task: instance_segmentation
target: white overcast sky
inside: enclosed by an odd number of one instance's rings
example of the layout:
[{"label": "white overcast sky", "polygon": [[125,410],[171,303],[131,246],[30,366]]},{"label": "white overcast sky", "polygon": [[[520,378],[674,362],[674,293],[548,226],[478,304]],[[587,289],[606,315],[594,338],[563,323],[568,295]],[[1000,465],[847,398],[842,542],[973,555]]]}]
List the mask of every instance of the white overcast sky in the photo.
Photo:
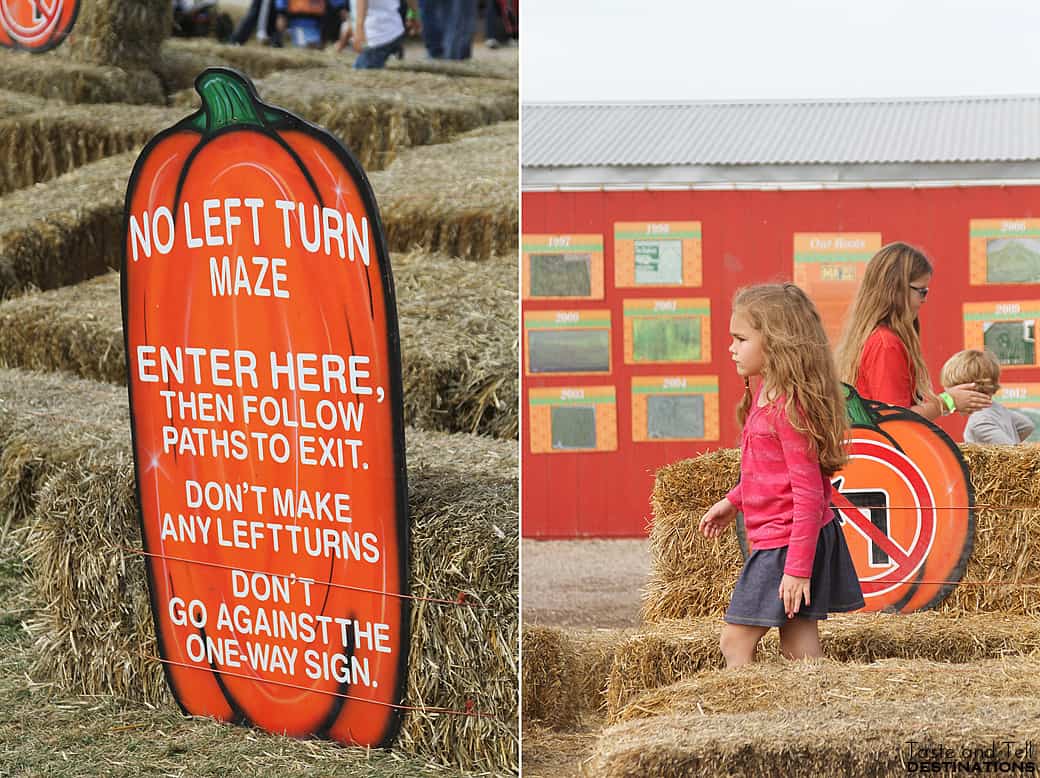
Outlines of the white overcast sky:
[{"label": "white overcast sky", "polygon": [[828,0],[522,0],[521,7],[521,87],[523,102],[878,97],[1040,94],[1040,0]]}]

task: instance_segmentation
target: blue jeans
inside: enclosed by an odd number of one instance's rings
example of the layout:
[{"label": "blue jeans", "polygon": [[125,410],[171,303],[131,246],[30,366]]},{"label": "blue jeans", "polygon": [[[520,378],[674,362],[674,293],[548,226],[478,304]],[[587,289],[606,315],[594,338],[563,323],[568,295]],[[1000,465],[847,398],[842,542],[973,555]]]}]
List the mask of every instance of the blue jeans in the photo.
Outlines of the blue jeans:
[{"label": "blue jeans", "polygon": [[444,58],[444,29],[445,13],[444,0],[418,0],[422,27],[422,34],[427,51],[430,57],[435,59]]},{"label": "blue jeans", "polygon": [[477,17],[477,0],[447,0],[447,12],[444,27],[444,37],[445,57],[454,60],[470,59],[471,55],[472,40],[476,29]]},{"label": "blue jeans", "polygon": [[369,47],[363,50],[358,56],[353,65],[354,69],[380,69],[384,67],[387,59],[393,54],[399,51],[402,45],[404,34],[388,43],[373,47]]}]

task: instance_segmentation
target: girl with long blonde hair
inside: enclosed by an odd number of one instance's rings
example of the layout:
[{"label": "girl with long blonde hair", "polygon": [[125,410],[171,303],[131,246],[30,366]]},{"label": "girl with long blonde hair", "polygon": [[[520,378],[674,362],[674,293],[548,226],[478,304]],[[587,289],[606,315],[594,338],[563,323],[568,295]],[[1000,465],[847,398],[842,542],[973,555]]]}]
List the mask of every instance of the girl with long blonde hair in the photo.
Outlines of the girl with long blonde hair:
[{"label": "girl with long blonde hair", "polygon": [[[720,644],[728,667],[752,662],[759,641],[771,626],[779,627],[782,652],[791,659],[821,656],[817,623],[829,613],[856,610],[864,606],[858,578],[842,533],[830,508],[831,477],[847,460],[844,444],[847,428],[844,395],[824,329],[815,306],[798,286],[791,283],[755,286],[739,291],[734,300],[730,328],[732,340],[729,350],[746,388],[737,415],[742,426],[740,482],[702,517],[699,530],[707,537],[716,538],[741,510],[750,551],[728,607]],[[762,377],[754,393],[749,379]]]},{"label": "girl with long blonde hair", "polygon": [[922,353],[918,314],[928,294],[933,272],[932,264],[919,249],[902,242],[895,242],[882,247],[869,261],[836,351],[837,364],[842,381],[855,386],[860,396],[910,409],[930,420],[954,411],[969,413],[988,406],[991,402],[988,396],[975,390],[974,384],[963,384],[948,388],[940,394],[933,393],[929,372]]}]

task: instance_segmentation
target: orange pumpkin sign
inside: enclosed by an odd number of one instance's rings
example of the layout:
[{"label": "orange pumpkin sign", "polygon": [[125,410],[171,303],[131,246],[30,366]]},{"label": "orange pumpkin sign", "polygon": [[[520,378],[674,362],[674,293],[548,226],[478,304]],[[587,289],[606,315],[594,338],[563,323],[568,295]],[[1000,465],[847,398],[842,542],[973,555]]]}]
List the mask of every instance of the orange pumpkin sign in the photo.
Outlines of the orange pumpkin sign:
[{"label": "orange pumpkin sign", "polygon": [[203,107],[152,140],[137,161],[127,189],[122,301],[142,534],[159,647],[170,686],[184,711],[298,736],[322,735],[346,744],[387,745],[399,729],[408,648],[408,524],[399,349],[394,291],[383,231],[371,189],[359,164],[334,137],[282,110],[261,103],[251,82],[229,69],[208,69],[195,81]]},{"label": "orange pumpkin sign", "polygon": [[958,448],[941,429],[908,410],[861,398],[851,387],[846,387],[846,399],[851,427],[848,445],[849,463],[834,478],[832,504],[838,514],[860,580],[867,611],[911,612],[938,606],[961,578],[973,546],[974,522],[974,494],[966,464]]},{"label": "orange pumpkin sign", "polygon": [[80,0],[0,0],[0,46],[40,53],[52,49],[61,44],[72,29],[78,14]]}]

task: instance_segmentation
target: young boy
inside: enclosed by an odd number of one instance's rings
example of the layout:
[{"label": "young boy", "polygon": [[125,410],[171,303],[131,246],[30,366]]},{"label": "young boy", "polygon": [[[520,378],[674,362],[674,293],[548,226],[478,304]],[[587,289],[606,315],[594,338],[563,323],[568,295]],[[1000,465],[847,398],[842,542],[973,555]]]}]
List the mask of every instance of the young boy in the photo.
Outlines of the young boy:
[{"label": "young boy", "polygon": [[[1028,438],[1034,431],[1034,423],[1022,413],[1006,408],[994,401],[989,407],[971,414],[964,432],[964,441],[968,443],[989,444],[1016,444]],[[975,382],[977,391],[993,396],[999,389],[1000,366],[997,360],[989,351],[963,350],[953,355],[944,365],[941,372],[941,381],[944,387],[956,386],[960,384]]]}]

